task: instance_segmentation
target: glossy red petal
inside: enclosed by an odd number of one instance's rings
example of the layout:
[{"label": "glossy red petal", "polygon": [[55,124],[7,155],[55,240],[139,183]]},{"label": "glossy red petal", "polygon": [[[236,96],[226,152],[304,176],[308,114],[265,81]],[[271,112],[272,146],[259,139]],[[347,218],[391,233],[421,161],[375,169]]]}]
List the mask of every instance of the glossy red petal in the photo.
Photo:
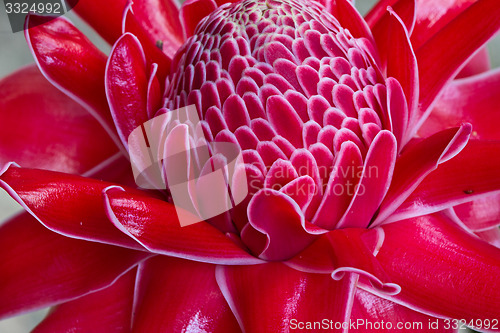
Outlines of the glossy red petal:
[{"label": "glossy red petal", "polygon": [[438,0],[431,1],[423,0],[417,0],[417,14],[415,27],[412,36],[412,43],[416,49],[420,48],[423,44],[440,31],[456,17],[478,0],[462,0],[458,1]]},{"label": "glossy red petal", "polygon": [[458,79],[472,76],[486,72],[491,69],[491,65],[489,53],[488,48],[484,46],[473,56],[461,70],[456,77]]},{"label": "glossy red petal", "polygon": [[135,282],[137,271],[134,269],[121,277],[109,287],[60,305],[52,309],[45,319],[31,332],[36,333],[73,332],[116,333],[128,331],[131,326],[132,309],[134,297]]},{"label": "glossy red petal", "polygon": [[382,202],[389,188],[393,174],[397,152],[397,145],[394,136],[389,131],[381,131],[375,138],[369,149],[362,172],[361,178],[355,189],[355,194],[350,205],[337,225],[338,228],[359,227],[364,228],[368,226],[379,206]]},{"label": "glossy red petal", "polygon": [[133,2],[132,8],[133,14],[137,21],[145,32],[146,32],[150,42],[154,45],[162,44],[161,48],[166,55],[172,58],[184,41],[183,32],[179,16],[178,2],[174,0],[142,0]]},{"label": "glossy red petal", "polygon": [[176,210],[174,205],[145,195],[136,195],[118,188],[109,188],[105,194],[106,207],[107,213],[115,225],[126,234],[152,252],[188,259],[212,263],[231,264],[258,264],[260,260],[250,255],[242,249],[227,236],[206,222],[197,223],[182,227],[179,221]]},{"label": "glossy red petal", "polygon": [[256,255],[266,260],[285,260],[295,255],[310,244],[316,239],[318,234],[322,234],[328,231],[317,227],[305,220],[304,215],[296,202],[288,196],[278,191],[270,189],[263,189],[253,196],[247,210],[250,224],[246,228],[254,228],[255,232],[259,232],[263,234],[267,240],[265,244],[261,247],[257,248],[253,245],[255,234],[251,234],[248,239],[245,233],[249,230],[243,232],[242,239]]},{"label": "glossy red petal", "polygon": [[180,18],[184,32],[184,37],[187,38],[193,35],[196,27],[200,21],[214,11],[218,6],[215,0],[186,0],[182,5],[180,11]]},{"label": "glossy red petal", "polygon": [[135,311],[132,331],[137,332],[211,332],[216,333],[239,332],[239,327],[237,322],[218,286],[215,277],[215,265],[208,264],[161,256],[157,256],[141,264],[138,279],[137,296],[134,306]]},{"label": "glossy red petal", "polygon": [[371,333],[382,332],[416,332],[429,333],[434,332],[439,333],[450,332],[457,332],[452,327],[451,323],[432,317],[377,296],[358,288],[355,294],[350,320],[356,322],[356,326],[350,328],[349,332]]},{"label": "glossy red petal", "polygon": [[[417,60],[414,53],[414,50],[410,42],[408,32],[402,20],[395,11],[389,9],[386,16],[379,23],[374,30],[374,35],[381,54],[382,62],[387,69],[387,77],[393,77],[399,82],[403,90],[407,105],[407,120],[408,124],[405,124],[404,131],[406,134],[406,126],[411,126],[415,120],[418,105],[419,95],[419,78]],[[405,135],[403,144],[407,143],[408,137]],[[408,3],[408,0],[403,3]],[[398,111],[403,113],[403,110]]]},{"label": "glossy red petal", "polygon": [[13,161],[23,166],[81,174],[89,170],[116,152],[117,148],[102,128],[88,112],[49,83],[41,74],[35,66],[28,66],[1,80],[0,87],[0,165]]},{"label": "glossy red petal", "polygon": [[[408,44],[413,54],[413,48],[409,39],[414,22],[415,8],[415,0],[401,0],[394,3],[395,7],[386,7],[385,12],[372,27],[372,31],[380,54],[383,67],[385,69],[388,62],[388,57],[392,57],[392,61],[400,62],[396,54],[404,51],[403,55],[406,57],[401,60],[406,61]],[[399,69],[401,71],[408,71],[409,69]],[[393,68],[398,69],[396,66]]]},{"label": "glossy red petal", "polygon": [[161,85],[164,86],[164,82],[171,69],[171,61],[172,57],[163,52],[165,43],[168,43],[165,47],[171,49],[175,47],[169,41],[153,40],[146,30],[144,28],[132,9],[133,2],[130,0],[128,3],[123,16],[123,33],[130,33],[135,36],[136,36],[143,48],[146,56],[146,61],[147,67],[152,67],[155,63],[158,67],[158,73],[161,78]]},{"label": "glossy red petal", "polygon": [[374,223],[375,226],[384,222],[386,218],[398,208],[411,194],[427,175],[438,167],[438,165],[452,158],[456,155],[464,148],[468,141],[471,131],[470,125],[465,125],[459,128],[454,128],[442,131],[428,138],[417,143],[413,144],[404,151],[397,160],[390,188],[380,207],[379,213]]},{"label": "glossy red petal", "polygon": [[327,274],[315,274],[301,272],[288,267],[280,263],[269,263],[264,265],[246,266],[218,266],[216,274],[218,283],[227,301],[243,330],[248,333],[273,332],[285,332],[299,328],[298,322],[312,322],[326,319],[335,323],[346,321],[349,315],[356,281],[355,275],[350,275],[339,281],[335,281]]},{"label": "glossy red petal", "polygon": [[473,127],[472,138],[486,140],[496,140],[500,139],[500,132],[497,125],[500,121],[500,113],[498,107],[500,104],[500,96],[497,91],[500,91],[500,68],[480,75],[454,81],[447,86],[441,96],[435,104],[429,116],[419,130],[419,134],[425,137],[443,129],[459,125],[465,121],[471,123]]},{"label": "glossy red petal", "polygon": [[25,36],[37,64],[44,76],[54,85],[89,111],[99,122],[113,139],[117,139],[104,90],[104,75],[106,60],[106,56],[91,43],[70,21],[63,17],[50,20],[41,16],[30,15],[26,23]]},{"label": "glossy red petal", "polygon": [[464,63],[500,29],[500,7],[496,0],[479,0],[459,15],[430,39],[415,52],[419,65],[420,93],[418,123],[414,130],[415,132],[430,112],[430,107],[445,84],[449,82],[458,72]]},{"label": "glossy red petal", "polygon": [[453,207],[456,214],[465,225],[472,230],[479,231],[487,230],[500,225],[500,194],[496,194],[482,198]]},{"label": "glossy red petal", "polygon": [[498,318],[500,306],[500,288],[498,288],[498,277],[500,273],[500,250],[468,233],[444,216],[436,214],[402,221],[383,226],[386,236],[383,244],[377,256],[379,262],[393,281],[401,286],[401,293],[388,298],[422,312],[442,317],[470,319],[489,319]]},{"label": "glossy red petal", "polygon": [[0,170],[0,186],[4,189],[30,213],[49,229],[66,236],[111,244],[138,249],[143,249],[142,247],[116,229],[106,216],[102,196],[103,189],[113,184],[92,179],[61,173],[42,170],[18,168],[12,166],[5,170]]},{"label": "glossy red petal", "polygon": [[333,11],[338,20],[342,27],[348,29],[353,36],[357,38],[365,38],[372,42],[374,41],[370,28],[364,19],[356,9],[352,1],[346,0],[338,0],[330,2],[333,7]]},{"label": "glossy red petal", "polygon": [[122,34],[122,17],[127,1],[128,0],[108,0],[104,6],[102,0],[92,0],[76,1],[72,0],[77,3],[74,8],[75,12],[97,31],[111,46]]},{"label": "glossy red petal", "polygon": [[138,252],[112,246],[67,238],[47,230],[28,214],[22,214],[6,223],[0,227],[0,287],[0,317],[2,318],[56,304],[99,290],[108,286],[118,277],[149,255],[144,252]]},{"label": "glossy red petal", "polygon": [[141,125],[149,119],[147,110],[148,84],[149,79],[148,77],[149,71],[146,65],[146,60],[144,52],[138,39],[133,34],[125,33],[115,44],[108,59],[106,67],[105,80],[106,94],[111,110],[112,116],[123,144],[128,147],[128,136],[134,129]]},{"label": "glossy red petal", "polygon": [[498,171],[500,167],[500,145],[499,141],[486,142],[471,140],[462,152],[452,159],[442,164],[434,171],[428,175],[406,200],[386,221],[393,221],[426,214],[438,211],[466,202],[478,199],[487,195],[498,193],[500,189],[500,175]]}]

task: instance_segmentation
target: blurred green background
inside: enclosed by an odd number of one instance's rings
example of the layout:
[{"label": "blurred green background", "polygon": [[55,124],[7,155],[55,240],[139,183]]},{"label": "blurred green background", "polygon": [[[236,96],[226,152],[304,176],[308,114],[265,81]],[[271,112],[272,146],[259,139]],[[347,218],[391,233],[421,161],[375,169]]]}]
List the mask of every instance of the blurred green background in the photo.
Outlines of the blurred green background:
[{"label": "blurred green background", "polygon": [[[27,64],[33,63],[33,59],[26,43],[22,32],[12,33],[10,27],[3,3],[0,4],[0,78]],[[42,310],[37,312],[1,321],[0,322],[0,333],[25,333],[30,331],[46,314],[47,310]],[[101,49],[105,52],[109,54],[110,47],[90,28],[83,23],[83,22],[71,12],[65,15],[71,20]],[[4,191],[0,189],[0,221],[1,221],[21,210],[20,206],[9,197]],[[493,67],[500,67],[500,38],[496,37],[489,45],[490,55]],[[366,13],[377,0],[356,0],[356,6],[362,13]]]}]

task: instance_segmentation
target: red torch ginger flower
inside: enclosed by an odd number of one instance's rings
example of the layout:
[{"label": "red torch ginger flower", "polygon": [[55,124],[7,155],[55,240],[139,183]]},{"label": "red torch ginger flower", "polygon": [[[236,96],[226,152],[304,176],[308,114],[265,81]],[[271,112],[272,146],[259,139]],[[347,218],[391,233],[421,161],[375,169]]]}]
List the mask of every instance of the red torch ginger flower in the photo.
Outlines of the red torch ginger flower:
[{"label": "red torch ginger flower", "polygon": [[[231,3],[200,0],[187,1],[179,9],[173,1],[111,2],[104,9],[98,1],[82,0],[74,9],[114,47],[107,57],[65,18],[28,17],[25,35],[37,65],[23,68],[0,82],[2,130],[0,185],[28,211],[0,226],[0,319],[51,305],[53,309],[34,332],[84,331],[183,332],[284,332],[300,329],[351,332],[392,331],[457,332],[459,318],[481,331],[500,331],[500,249],[500,196],[499,109],[500,70],[490,70],[483,45],[500,29],[500,9],[496,0],[458,1],[381,0],[364,19],[349,1],[247,0]],[[151,155],[159,160],[157,173],[131,174],[129,157],[134,165],[138,144],[135,134],[144,132]],[[228,168],[231,159],[219,148],[226,143],[238,148],[233,169]],[[210,182],[206,176],[215,170],[224,170],[219,182]],[[176,198],[180,187],[188,200],[186,209]],[[191,212],[203,222],[182,223]],[[232,200],[219,199],[230,192]]]}]

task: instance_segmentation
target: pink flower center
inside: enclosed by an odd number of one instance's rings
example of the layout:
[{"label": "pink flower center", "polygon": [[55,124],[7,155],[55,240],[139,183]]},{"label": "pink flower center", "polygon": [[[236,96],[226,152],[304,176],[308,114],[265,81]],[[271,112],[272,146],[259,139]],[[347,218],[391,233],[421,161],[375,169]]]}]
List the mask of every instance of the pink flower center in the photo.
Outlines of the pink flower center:
[{"label": "pink flower center", "polygon": [[[201,21],[192,37],[187,40],[175,57],[165,100],[165,108],[172,110],[193,104],[197,107],[206,137],[209,141],[235,143],[241,147],[249,189],[249,196],[228,214],[209,221],[225,231],[232,231],[229,225],[233,223],[245,244],[256,254],[268,259],[282,259],[294,254],[311,242],[310,238],[299,242],[289,251],[280,249],[285,241],[294,241],[296,234],[302,232],[310,236],[320,233],[319,228],[330,229],[353,226],[353,222],[346,216],[356,197],[361,197],[370,178],[390,178],[391,167],[381,169],[379,164],[367,165],[367,160],[376,137],[391,125],[387,124],[388,102],[385,80],[377,67],[372,45],[366,38],[354,38],[349,31],[341,27],[337,19],[318,4],[299,0],[244,1],[234,4],[225,4]],[[365,221],[355,221],[356,226],[368,227],[377,207],[370,203]],[[382,200],[370,196],[364,200]]]}]

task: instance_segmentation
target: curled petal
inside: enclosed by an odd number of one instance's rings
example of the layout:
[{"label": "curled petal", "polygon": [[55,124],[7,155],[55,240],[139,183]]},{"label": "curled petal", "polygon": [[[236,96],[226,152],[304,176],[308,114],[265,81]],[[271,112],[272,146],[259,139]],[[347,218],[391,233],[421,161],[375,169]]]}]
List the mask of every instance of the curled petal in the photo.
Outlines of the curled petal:
[{"label": "curled petal", "polygon": [[33,216],[49,229],[61,234],[74,238],[100,242],[136,249],[143,249],[142,247],[124,235],[112,225],[105,214],[102,199],[102,190],[113,184],[92,179],[61,173],[42,170],[19,168],[8,165],[0,172],[0,186],[4,189]]},{"label": "curled petal", "polygon": [[475,200],[488,195],[498,194],[500,190],[500,176],[498,172],[500,168],[499,141],[485,142],[471,140],[462,152],[452,159],[444,163],[426,177],[420,184],[392,215],[384,221],[389,222],[439,211],[463,203]]},{"label": "curled petal", "polygon": [[132,34],[126,33],[117,41],[112,50],[106,66],[105,81],[106,94],[111,109],[111,113],[123,145],[128,146],[128,137],[133,130],[148,120],[147,100],[148,96],[148,71],[146,67],[146,61],[144,52],[138,39]]},{"label": "curled petal", "polygon": [[[268,260],[282,260],[287,259],[295,255],[307,246],[313,242],[317,235],[327,232],[326,230],[317,227],[304,220],[304,215],[297,203],[284,193],[269,188],[260,191],[253,197],[248,206],[248,216],[250,224],[256,231],[266,236],[267,239],[262,248],[251,248],[261,258]],[[242,237],[245,243],[246,237]],[[307,191],[310,189],[301,189]]]},{"label": "curled petal", "polygon": [[398,208],[401,204],[422,181],[428,174],[437,168],[439,164],[446,162],[455,156],[464,148],[468,141],[471,131],[471,126],[467,124],[457,128],[448,129],[438,133],[407,148],[397,160],[391,186],[384,200],[380,206],[380,210],[376,220],[373,225],[383,223],[386,218]]},{"label": "curled petal", "polygon": [[261,261],[248,254],[224,234],[206,222],[202,222],[182,227],[174,205],[152,197],[138,194],[115,187],[110,187],[105,192],[105,202],[107,214],[117,228],[152,252],[177,257],[205,262],[227,264],[257,264]]}]

